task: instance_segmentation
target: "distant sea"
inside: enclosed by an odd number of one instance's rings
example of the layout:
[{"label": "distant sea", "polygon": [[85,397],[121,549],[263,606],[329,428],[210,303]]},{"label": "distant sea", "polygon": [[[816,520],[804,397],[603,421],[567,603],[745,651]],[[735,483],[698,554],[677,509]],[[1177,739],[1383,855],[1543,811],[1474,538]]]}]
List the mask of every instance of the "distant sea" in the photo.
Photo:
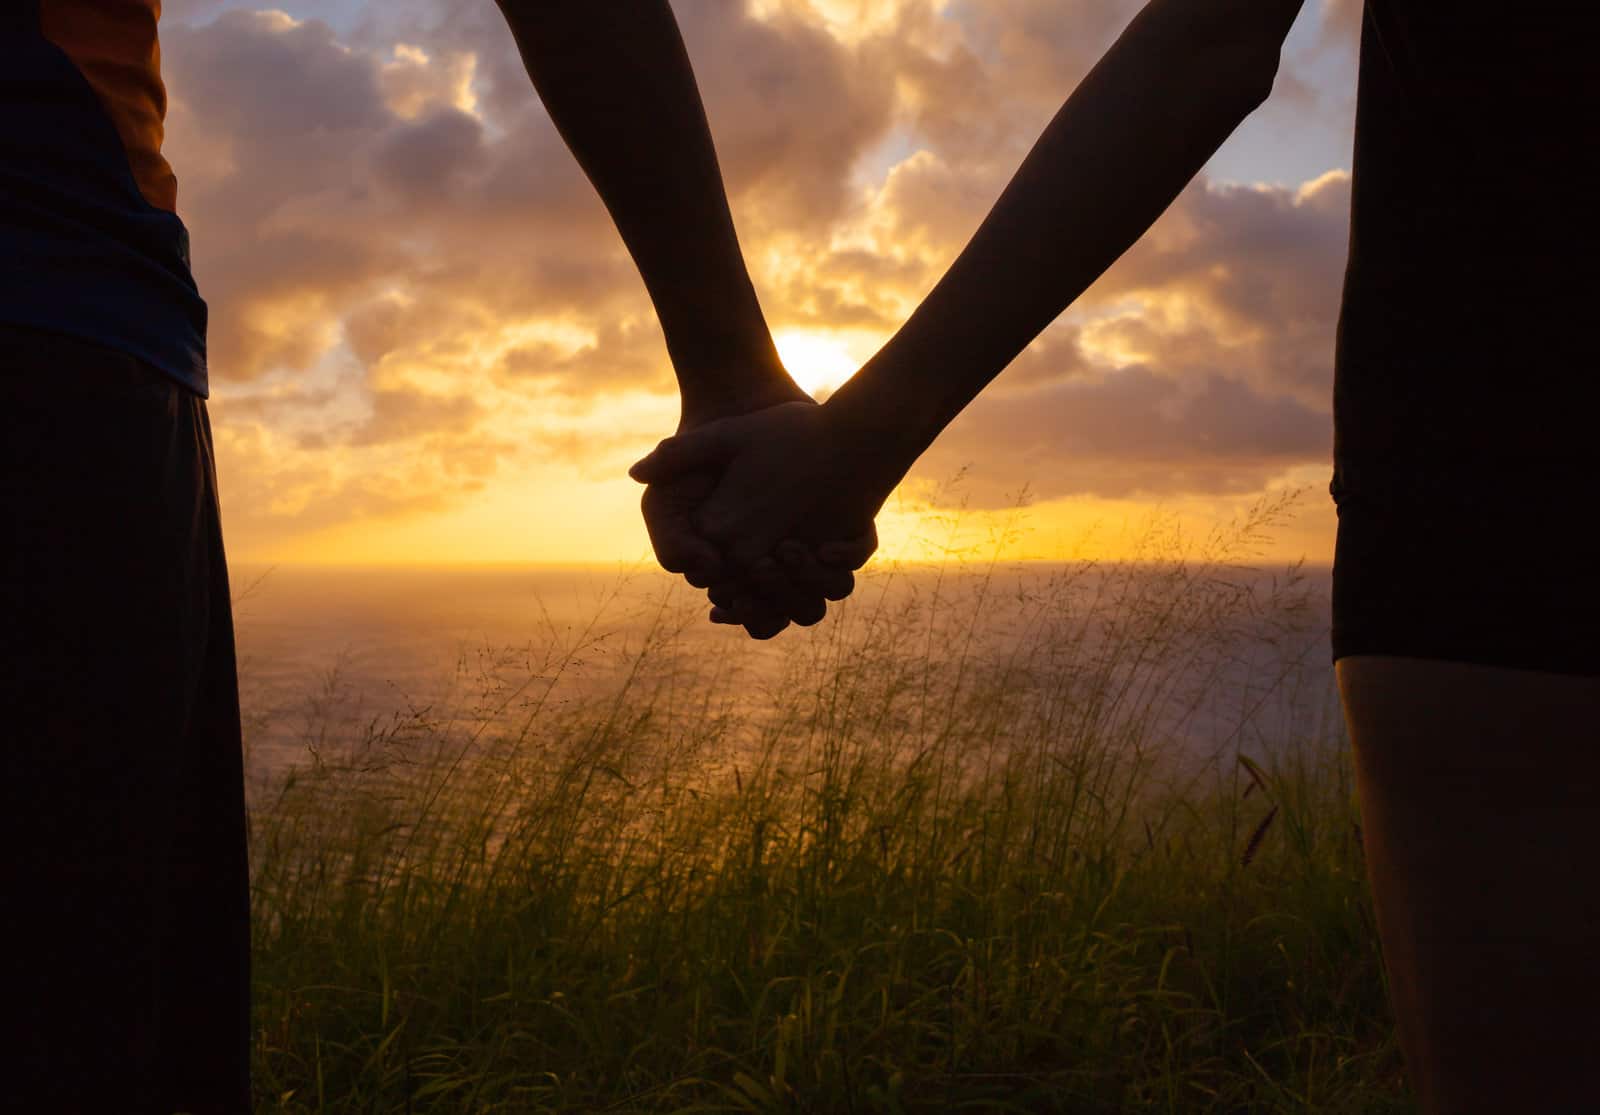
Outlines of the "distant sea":
[{"label": "distant sea", "polygon": [[[765,695],[760,679],[795,678],[793,656],[812,655],[842,632],[939,611],[956,617],[956,625],[910,642],[916,654],[1001,654],[1008,639],[1037,638],[1074,618],[1104,625],[1122,609],[1166,612],[1141,617],[1145,631],[1188,622],[1173,602],[1229,584],[1217,632],[1186,648],[1178,645],[1148,683],[1196,694],[1172,702],[1171,744],[1201,754],[1232,747],[1261,751],[1293,738],[1339,732],[1337,699],[1327,647],[1329,569],[1227,567],[1186,588],[1130,592],[1130,587],[1171,575],[1153,568],[1047,565],[868,568],[853,598],[815,629],[792,628],[767,644],[704,621],[704,597],[657,570],[634,567],[348,568],[240,564],[231,570],[248,762],[253,776],[275,774],[400,716],[422,713],[438,722],[510,715],[516,704],[494,696],[557,683],[573,696],[611,686],[648,643],[656,656],[666,650],[701,684],[733,686],[755,713]],[[977,626],[985,650],[971,652],[962,630]]]}]

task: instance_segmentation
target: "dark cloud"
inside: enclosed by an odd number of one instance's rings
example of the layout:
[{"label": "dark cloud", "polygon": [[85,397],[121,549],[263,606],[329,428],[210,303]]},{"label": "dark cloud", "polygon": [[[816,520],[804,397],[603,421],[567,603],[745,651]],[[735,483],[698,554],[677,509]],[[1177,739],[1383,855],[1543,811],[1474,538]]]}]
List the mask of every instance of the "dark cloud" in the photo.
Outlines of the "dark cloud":
[{"label": "dark cloud", "polygon": [[[341,337],[362,334],[359,318],[381,290],[400,290],[422,305],[472,303],[500,321],[560,315],[594,328],[649,312],[639,281],[604,211],[537,102],[500,19],[451,19],[429,27],[421,11],[402,8],[385,21],[374,16],[353,38],[365,47],[339,41],[329,25],[266,13],[230,11],[203,26],[172,25],[164,39],[168,81],[175,101],[168,153],[186,175],[180,208],[193,231],[196,272],[212,304],[213,375],[219,382],[249,380],[275,368],[306,368]],[[889,125],[894,99],[891,75],[860,65],[853,52],[819,29],[796,21],[766,24],[725,3],[683,4],[680,16],[714,120],[726,178],[746,224],[818,235],[852,203],[847,182],[852,165]],[[460,84],[463,57],[473,60],[471,91],[488,91],[481,119],[456,104],[425,101]],[[613,366],[634,369],[648,385],[667,387],[660,349],[652,367],[632,352]],[[395,35],[413,33],[421,45],[378,35],[385,23]]]},{"label": "dark cloud", "polygon": [[363,133],[382,126],[388,116],[380,91],[376,66],[341,46],[330,26],[316,19],[296,23],[277,13],[235,10],[197,28],[179,24],[163,30],[163,67],[170,84],[186,102],[203,112],[205,129],[254,143],[270,140],[284,157],[304,153],[321,155],[337,137]]},{"label": "dark cloud", "polygon": [[1179,376],[1194,367],[1214,366],[1266,393],[1290,393],[1304,405],[1327,408],[1331,390],[1333,346],[1348,239],[1349,177],[1342,173],[1333,173],[1297,189],[1272,186],[1217,185],[1198,180],[1188,188],[1158,226],[1111,268],[1090,293],[1088,305],[1141,296],[1189,312],[1191,321],[1167,327],[1158,314],[1148,317],[1140,344],[1152,364]]},{"label": "dark cloud", "polygon": [[768,23],[752,19],[730,0],[674,5],[704,98],[729,192],[759,224],[776,223],[790,231],[819,229],[849,209],[848,176],[859,157],[888,131],[895,107],[894,70],[875,64],[876,58],[844,45],[817,26],[787,16]]},{"label": "dark cloud", "polygon": [[1179,381],[1136,365],[1093,380],[1085,378],[978,400],[919,463],[918,475],[934,481],[971,465],[961,492],[975,507],[1007,507],[1024,485],[1040,499],[1080,496],[1127,498],[1250,493],[1295,466],[1330,458],[1332,432],[1326,415],[1286,398],[1263,398],[1241,383],[1212,374]]},{"label": "dark cloud", "polygon": [[[667,431],[620,429],[601,413],[626,392],[671,392],[673,379],[644,289],[602,207],[537,102],[498,10],[477,0],[405,0],[365,6],[347,31],[270,12],[222,11],[214,0],[169,0],[162,44],[172,104],[168,152],[180,176],[180,209],[192,230],[196,272],[212,310],[213,375],[221,408],[237,425],[222,441],[251,523],[309,525],[452,506],[495,477],[506,460],[555,459],[592,470]],[[704,96],[742,240],[772,325],[891,332],[967,240],[1050,115],[1141,6],[1138,0],[977,0],[951,5],[899,0],[865,33],[835,36],[807,4],[778,4],[762,19],[732,0],[674,3]],[[1041,495],[1250,491],[1292,466],[1326,458],[1333,327],[1347,230],[1348,179],[1336,174],[1299,189],[1194,183],[1143,242],[1126,255],[961,418],[921,469],[931,476],[972,460],[981,503],[1030,481]],[[1330,0],[1326,34],[1351,25],[1351,4]],[[284,377],[316,375],[317,388],[284,392]],[[1285,98],[1304,100],[1291,68],[1279,81]]]},{"label": "dark cloud", "polygon": [[342,47],[326,25],[262,13],[228,12],[201,28],[178,25],[164,31],[164,65],[174,104],[167,151],[180,176],[180,211],[190,226],[196,273],[212,309],[210,346],[215,379],[251,379],[275,367],[305,368],[327,348],[344,303],[400,262],[386,242],[363,237],[354,229],[315,227],[296,214],[347,205],[366,196],[367,185],[351,172],[352,162],[391,119],[379,92],[375,70]]},{"label": "dark cloud", "polygon": [[1071,319],[1049,329],[945,435],[915,473],[931,480],[973,464],[964,494],[978,506],[1005,506],[1025,483],[1041,498],[1077,495],[1118,497],[1253,492],[1294,467],[1330,460],[1332,357],[1348,231],[1349,176],[1335,172],[1297,189],[1194,182],[1158,225],[1075,304]]},{"label": "dark cloud", "polygon": [[[386,55],[348,48],[325,25],[263,14],[231,12],[200,28],[175,27],[165,35],[166,67],[175,102],[170,155],[177,167],[201,167],[197,182],[184,181],[179,207],[191,227],[197,276],[212,305],[213,374],[221,382],[251,379],[273,368],[305,368],[340,337],[346,317],[362,313],[382,290],[404,290],[424,304],[482,301],[497,315],[513,303],[525,318],[615,282],[620,269],[605,258],[623,254],[600,206],[547,121],[528,123],[490,143],[482,122],[454,105],[435,102],[409,119],[384,100],[381,79]],[[574,269],[594,270],[599,255],[601,280],[574,283]],[[604,299],[589,299],[589,308],[601,311]]]},{"label": "dark cloud", "polygon": [[496,369],[496,376],[503,383],[514,384],[537,380],[550,389],[569,395],[587,395],[646,380],[658,366],[657,354],[663,343],[659,329],[652,320],[633,323],[606,322],[591,341],[574,348],[550,342],[534,342],[518,346],[505,354]]},{"label": "dark cloud", "polygon": [[376,183],[394,191],[401,203],[455,203],[462,191],[486,166],[490,157],[484,146],[483,127],[476,118],[454,107],[441,106],[415,121],[389,130],[375,146],[371,164]]},{"label": "dark cloud", "polygon": [[441,432],[470,432],[483,414],[483,408],[472,399],[461,396],[439,396],[409,389],[376,389],[371,394],[372,412],[370,418],[358,426],[348,439],[348,444],[358,447],[401,441]]}]

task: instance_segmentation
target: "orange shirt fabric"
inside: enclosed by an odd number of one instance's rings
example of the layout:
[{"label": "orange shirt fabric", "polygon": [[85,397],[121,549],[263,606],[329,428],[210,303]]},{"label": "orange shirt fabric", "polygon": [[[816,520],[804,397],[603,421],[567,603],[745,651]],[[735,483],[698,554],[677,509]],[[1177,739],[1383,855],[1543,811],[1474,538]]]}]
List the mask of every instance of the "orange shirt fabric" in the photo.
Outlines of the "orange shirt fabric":
[{"label": "orange shirt fabric", "polygon": [[131,170],[145,199],[153,206],[175,212],[177,179],[161,153],[167,96],[161,76],[158,28],[161,0],[40,0],[40,29],[45,39],[63,51],[85,78],[120,137]]}]

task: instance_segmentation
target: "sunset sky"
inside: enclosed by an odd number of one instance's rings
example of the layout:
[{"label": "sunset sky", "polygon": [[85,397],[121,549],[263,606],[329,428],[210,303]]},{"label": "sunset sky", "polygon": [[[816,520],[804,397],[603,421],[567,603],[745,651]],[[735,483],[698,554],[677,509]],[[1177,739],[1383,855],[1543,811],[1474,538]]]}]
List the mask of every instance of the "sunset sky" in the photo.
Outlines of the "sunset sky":
[{"label": "sunset sky", "polygon": [[[170,103],[167,146],[210,320],[212,405],[229,550],[240,561],[399,562],[632,562],[650,553],[626,467],[672,430],[675,386],[652,308],[606,213],[539,106],[492,0],[295,0],[271,9],[215,0],[166,0],[161,32]],[[1264,557],[1330,561],[1335,518],[1329,496],[1333,335],[1346,246],[1357,8],[1350,0],[1306,0],[1269,103],[1248,121],[1148,235],[1024,354],[920,462],[880,522],[887,556],[924,557],[925,510],[964,504],[973,531],[1030,493],[1018,557],[1116,556],[1118,525],[1160,506],[1202,531],[1276,487],[1309,487],[1299,518]],[[804,387],[835,387],[889,336],[959,251],[1047,120],[1141,5],[1137,0],[674,0],[707,108],[745,254],[781,353]]]}]

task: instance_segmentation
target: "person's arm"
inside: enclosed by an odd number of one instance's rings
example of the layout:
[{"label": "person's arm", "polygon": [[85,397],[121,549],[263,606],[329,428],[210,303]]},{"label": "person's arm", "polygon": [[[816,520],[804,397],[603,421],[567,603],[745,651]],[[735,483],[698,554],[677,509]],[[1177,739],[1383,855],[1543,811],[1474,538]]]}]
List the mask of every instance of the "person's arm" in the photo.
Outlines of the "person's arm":
[{"label": "person's arm", "polygon": [[670,441],[635,466],[632,475],[645,483],[687,468],[724,468],[722,483],[696,514],[703,535],[732,550],[735,561],[753,561],[787,536],[843,536],[871,517],[937,434],[1057,316],[1143,234],[1244,118],[1269,96],[1282,44],[1304,0],[1151,0],[1062,106],[957,260],[894,337],[814,414],[785,406],[729,420]]},{"label": "person's arm", "polygon": [[[813,403],[783,369],[740,251],[707,120],[686,50],[667,0],[498,0],[532,81],[558,131],[603,200],[642,277],[660,321],[681,393],[680,433],[716,419],[788,402]],[[854,586],[848,567],[834,569],[816,561],[750,582],[692,527],[691,516],[716,484],[714,475],[677,475],[647,489],[641,508],[658,561],[666,570],[741,601],[750,633],[768,638],[790,622],[815,623],[825,611],[824,599],[839,599]],[[868,533],[846,549],[852,553],[871,539]]]},{"label": "person's arm", "polygon": [[901,329],[860,373],[837,390],[827,404],[842,418],[896,441],[908,467],[946,425],[1046,327],[1146,231],[1243,120],[1268,97],[1275,79],[1281,46],[1304,0],[1151,0],[1059,110],[962,253]]},{"label": "person's arm", "polygon": [[603,200],[642,277],[660,321],[679,382],[685,429],[705,420],[776,403],[809,398],[784,372],[740,251],[704,109],[676,21],[666,0],[498,0],[533,84],[559,132]]}]

